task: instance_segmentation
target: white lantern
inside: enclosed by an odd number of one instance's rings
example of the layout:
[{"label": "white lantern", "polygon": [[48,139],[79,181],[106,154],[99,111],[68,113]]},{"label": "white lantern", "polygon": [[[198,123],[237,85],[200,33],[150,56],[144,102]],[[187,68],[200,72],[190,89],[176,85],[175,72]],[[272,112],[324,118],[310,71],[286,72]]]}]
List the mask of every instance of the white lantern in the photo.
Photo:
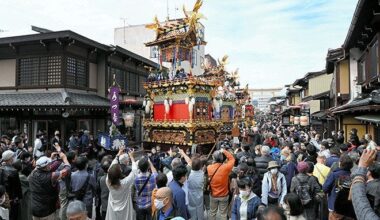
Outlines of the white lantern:
[{"label": "white lantern", "polygon": [[146,100],[145,111],[147,115],[148,113],[149,115],[151,106],[151,102],[149,99],[147,102]]},{"label": "white lantern", "polygon": [[300,119],[300,125],[303,126],[308,126],[309,124],[309,120],[308,116],[301,116]]},{"label": "white lantern", "polygon": [[170,110],[170,106],[168,100],[166,99],[165,98],[164,103],[165,113],[168,114]]},{"label": "white lantern", "polygon": [[214,99],[213,100],[213,107],[215,112],[218,113],[220,112],[220,106],[218,100]]},{"label": "white lantern", "polygon": [[191,102],[188,104],[188,108],[190,115],[192,113],[194,104]]},{"label": "white lantern", "polygon": [[296,116],[298,117],[294,117],[294,125],[296,125],[300,124],[300,117]]},{"label": "white lantern", "polygon": [[196,101],[194,97],[192,97],[191,102],[194,106],[195,102]]}]

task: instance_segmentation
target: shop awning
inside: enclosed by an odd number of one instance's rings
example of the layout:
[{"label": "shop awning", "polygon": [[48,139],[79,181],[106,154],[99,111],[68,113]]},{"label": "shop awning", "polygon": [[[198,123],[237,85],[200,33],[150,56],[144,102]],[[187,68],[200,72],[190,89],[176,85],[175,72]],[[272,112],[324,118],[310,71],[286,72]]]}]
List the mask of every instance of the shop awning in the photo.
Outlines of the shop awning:
[{"label": "shop awning", "polygon": [[311,118],[318,119],[326,119],[327,116],[325,111],[319,111],[317,112],[313,112],[315,113],[311,114]]},{"label": "shop awning", "polygon": [[380,124],[380,115],[373,115],[367,114],[369,115],[364,115],[355,117],[355,119],[360,120],[358,121],[363,121],[376,124]]},{"label": "shop awning", "polygon": [[54,107],[77,108],[91,108],[100,109],[109,108],[109,99],[99,96],[95,94],[85,93],[80,93],[61,91],[63,92],[32,92],[20,92],[0,94],[0,109],[27,108],[32,108],[46,107],[50,108]]}]

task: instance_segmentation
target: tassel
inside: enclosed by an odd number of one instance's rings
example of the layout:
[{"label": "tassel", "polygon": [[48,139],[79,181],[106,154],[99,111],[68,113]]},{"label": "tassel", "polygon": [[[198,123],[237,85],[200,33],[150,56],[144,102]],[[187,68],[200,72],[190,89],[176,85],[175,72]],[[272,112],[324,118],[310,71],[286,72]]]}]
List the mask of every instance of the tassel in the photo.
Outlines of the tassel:
[{"label": "tassel", "polygon": [[164,102],[165,113],[168,114],[170,110],[170,108],[169,103],[167,99],[165,99]]},{"label": "tassel", "polygon": [[147,104],[147,100],[145,98],[143,102],[143,106],[144,108]]},{"label": "tassel", "polygon": [[146,114],[149,114],[150,112],[151,102],[149,99],[147,102],[146,100],[145,110]]},{"label": "tassel", "polygon": [[189,97],[186,97],[185,100],[185,104],[187,104],[188,106],[189,102]]},{"label": "tassel", "polygon": [[191,114],[193,110],[193,104],[191,101],[188,106],[189,113]]},{"label": "tassel", "polygon": [[171,99],[169,99],[169,105],[172,106],[173,102],[173,100]]}]

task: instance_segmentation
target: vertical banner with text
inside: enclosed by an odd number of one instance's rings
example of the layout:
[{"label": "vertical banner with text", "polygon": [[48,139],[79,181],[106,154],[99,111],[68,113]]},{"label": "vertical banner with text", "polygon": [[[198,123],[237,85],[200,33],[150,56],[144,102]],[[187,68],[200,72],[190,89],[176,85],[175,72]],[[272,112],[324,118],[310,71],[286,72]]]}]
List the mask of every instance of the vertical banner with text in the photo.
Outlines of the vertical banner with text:
[{"label": "vertical banner with text", "polygon": [[110,107],[111,114],[111,118],[112,122],[114,125],[118,125],[119,123],[119,98],[120,88],[117,86],[114,86],[110,87],[110,101],[111,109]]}]

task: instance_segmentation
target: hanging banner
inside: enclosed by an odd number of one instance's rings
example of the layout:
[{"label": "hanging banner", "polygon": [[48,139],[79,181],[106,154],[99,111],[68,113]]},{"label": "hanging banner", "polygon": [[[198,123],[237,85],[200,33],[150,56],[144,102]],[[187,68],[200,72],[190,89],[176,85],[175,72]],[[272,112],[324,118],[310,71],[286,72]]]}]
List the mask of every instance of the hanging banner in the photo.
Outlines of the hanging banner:
[{"label": "hanging banner", "polygon": [[110,105],[111,119],[113,124],[118,125],[119,123],[119,98],[120,88],[117,86],[114,86],[110,87]]}]

